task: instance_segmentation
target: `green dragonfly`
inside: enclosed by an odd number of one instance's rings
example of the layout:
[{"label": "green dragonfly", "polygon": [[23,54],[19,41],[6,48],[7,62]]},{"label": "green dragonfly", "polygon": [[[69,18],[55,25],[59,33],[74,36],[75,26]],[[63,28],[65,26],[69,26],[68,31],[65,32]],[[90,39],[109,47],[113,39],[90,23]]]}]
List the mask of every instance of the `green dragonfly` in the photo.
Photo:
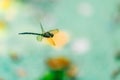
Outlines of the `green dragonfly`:
[{"label": "green dragonfly", "polygon": [[43,33],[39,33],[27,32],[18,33],[21,35],[26,35],[24,34],[33,35],[37,35],[36,39],[38,40],[36,41],[42,41],[43,38],[46,38],[49,43],[55,46],[56,45],[53,39],[51,38],[53,38],[55,34],[59,32],[59,29],[55,29],[47,31],[45,31],[41,23],[40,24],[42,32]]}]

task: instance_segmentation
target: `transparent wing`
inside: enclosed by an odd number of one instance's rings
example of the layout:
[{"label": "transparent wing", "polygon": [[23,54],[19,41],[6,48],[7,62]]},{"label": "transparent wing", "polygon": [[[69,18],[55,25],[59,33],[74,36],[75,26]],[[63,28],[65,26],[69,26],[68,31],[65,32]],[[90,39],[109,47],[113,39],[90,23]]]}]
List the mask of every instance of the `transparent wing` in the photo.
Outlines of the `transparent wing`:
[{"label": "transparent wing", "polygon": [[42,41],[43,37],[42,36],[38,36],[36,37],[37,41]]},{"label": "transparent wing", "polygon": [[54,34],[55,34],[59,32],[59,29],[55,29],[47,31],[51,33]]},{"label": "transparent wing", "polygon": [[47,38],[47,40],[51,45],[55,46],[55,43],[53,39],[51,38]]},{"label": "transparent wing", "polygon": [[43,34],[44,33],[45,33],[44,29],[40,21],[40,26]]}]

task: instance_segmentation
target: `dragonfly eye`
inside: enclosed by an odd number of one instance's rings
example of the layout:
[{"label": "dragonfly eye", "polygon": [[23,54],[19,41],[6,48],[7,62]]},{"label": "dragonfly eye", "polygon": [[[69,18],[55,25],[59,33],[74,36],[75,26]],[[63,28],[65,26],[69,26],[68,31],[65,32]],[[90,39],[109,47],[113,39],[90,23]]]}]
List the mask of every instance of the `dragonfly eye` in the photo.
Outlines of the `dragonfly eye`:
[{"label": "dragonfly eye", "polygon": [[47,38],[51,38],[55,35],[54,34],[47,32],[42,35]]},{"label": "dragonfly eye", "polygon": [[49,35],[52,37],[54,37],[54,35],[52,34]]}]

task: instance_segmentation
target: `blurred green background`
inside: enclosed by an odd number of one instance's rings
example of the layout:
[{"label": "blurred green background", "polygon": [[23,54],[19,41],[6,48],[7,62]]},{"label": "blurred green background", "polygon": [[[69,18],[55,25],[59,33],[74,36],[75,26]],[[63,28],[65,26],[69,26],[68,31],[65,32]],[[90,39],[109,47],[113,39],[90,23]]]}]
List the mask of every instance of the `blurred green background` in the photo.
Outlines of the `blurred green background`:
[{"label": "blurred green background", "polygon": [[[119,38],[120,30],[120,12],[118,6],[120,1],[118,0],[0,0],[0,78],[4,80],[35,80],[39,77],[43,75],[43,74],[46,70],[45,65],[45,60],[50,57],[62,55],[67,57],[71,59],[77,66],[79,70],[78,71],[77,80],[111,80],[111,75],[113,71],[119,67],[120,62],[115,60],[114,56],[116,53],[120,48],[120,36]],[[32,32],[36,32],[40,33],[41,32],[40,25],[40,20],[44,26],[46,30],[57,28],[66,32],[70,37],[69,41],[60,49],[58,49],[54,48],[49,45],[42,44],[42,43],[37,41],[35,36],[22,36],[18,35],[18,33],[27,31]],[[13,53],[16,54],[19,59],[17,62],[13,60],[12,59],[10,55]],[[120,80],[120,78],[118,75],[117,80]],[[62,36],[58,36],[61,37],[62,39]],[[22,76],[25,75],[24,77]]]}]

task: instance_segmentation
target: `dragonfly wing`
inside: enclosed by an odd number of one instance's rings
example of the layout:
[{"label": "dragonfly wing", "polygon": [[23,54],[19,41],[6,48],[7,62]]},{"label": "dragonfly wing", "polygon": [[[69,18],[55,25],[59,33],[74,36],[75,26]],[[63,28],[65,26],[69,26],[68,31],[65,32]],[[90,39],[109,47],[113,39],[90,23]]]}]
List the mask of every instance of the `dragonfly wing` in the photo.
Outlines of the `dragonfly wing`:
[{"label": "dragonfly wing", "polygon": [[37,41],[42,41],[43,37],[42,36],[38,36],[36,37]]},{"label": "dragonfly wing", "polygon": [[46,33],[45,32],[43,27],[40,21],[40,25],[41,27],[42,33]]},{"label": "dragonfly wing", "polygon": [[51,38],[47,38],[48,42],[52,45],[55,46],[55,43],[53,39]]},{"label": "dragonfly wing", "polygon": [[47,31],[51,33],[54,34],[55,34],[59,32],[59,29],[55,29]]}]

